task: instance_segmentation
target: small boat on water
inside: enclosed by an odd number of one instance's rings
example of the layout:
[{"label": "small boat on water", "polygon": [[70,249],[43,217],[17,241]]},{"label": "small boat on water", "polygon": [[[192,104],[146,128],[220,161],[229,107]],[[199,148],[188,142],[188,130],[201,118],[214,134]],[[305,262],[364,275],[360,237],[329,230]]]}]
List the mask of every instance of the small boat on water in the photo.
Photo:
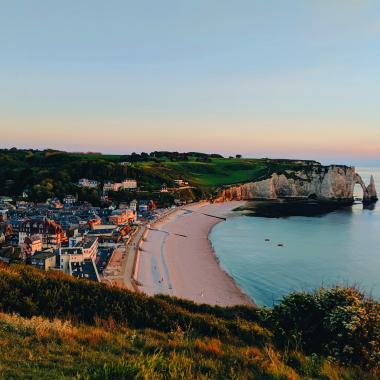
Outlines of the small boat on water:
[{"label": "small boat on water", "polygon": [[278,247],[284,247],[284,244],[282,243],[277,244]]},{"label": "small boat on water", "polygon": [[268,242],[271,240],[268,238],[266,238],[265,241]]}]

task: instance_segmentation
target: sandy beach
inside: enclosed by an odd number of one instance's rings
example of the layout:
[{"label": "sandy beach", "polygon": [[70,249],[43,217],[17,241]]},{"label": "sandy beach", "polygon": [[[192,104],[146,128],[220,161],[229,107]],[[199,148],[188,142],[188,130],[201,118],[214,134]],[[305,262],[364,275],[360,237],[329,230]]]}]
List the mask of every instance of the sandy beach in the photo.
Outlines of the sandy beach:
[{"label": "sandy beach", "polygon": [[241,206],[244,202],[235,201],[215,204],[200,203],[177,209],[161,220],[152,225],[145,238],[139,254],[139,264],[137,272],[137,278],[140,290],[148,295],[152,295],[161,293],[191,300],[200,303],[205,303],[213,305],[228,306],[240,304],[253,304],[252,300],[241,291],[229,275],[221,269],[211,246],[208,236],[213,226],[222,220],[211,216],[225,217],[235,208]]}]

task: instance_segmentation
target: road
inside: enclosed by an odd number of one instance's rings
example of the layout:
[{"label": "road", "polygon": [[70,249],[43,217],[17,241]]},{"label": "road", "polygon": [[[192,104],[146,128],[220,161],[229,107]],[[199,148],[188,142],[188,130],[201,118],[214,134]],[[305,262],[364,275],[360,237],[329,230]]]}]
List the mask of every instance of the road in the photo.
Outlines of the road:
[{"label": "road", "polygon": [[139,242],[147,228],[144,226],[139,226],[137,230],[127,245],[127,243],[115,249],[114,253],[113,253],[109,263],[104,271],[102,282],[107,284],[129,289],[129,290],[136,291],[137,289],[132,280],[135,259]]}]

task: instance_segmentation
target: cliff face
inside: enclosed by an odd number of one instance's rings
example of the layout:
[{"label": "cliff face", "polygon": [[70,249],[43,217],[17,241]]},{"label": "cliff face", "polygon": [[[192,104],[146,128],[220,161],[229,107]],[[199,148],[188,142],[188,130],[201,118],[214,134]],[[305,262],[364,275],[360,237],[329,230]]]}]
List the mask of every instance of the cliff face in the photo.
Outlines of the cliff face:
[{"label": "cliff face", "polygon": [[356,172],[354,167],[340,166],[335,165],[329,166],[316,165],[304,171],[287,171],[283,174],[278,174],[274,173],[270,178],[260,181],[247,183],[237,186],[233,186],[223,190],[220,195],[217,201],[230,200],[271,199],[286,198],[311,198],[321,200],[353,200],[354,196],[354,188],[356,184],[361,184],[363,191],[363,199],[377,199],[374,180],[372,179],[370,184],[367,188],[362,179]]}]

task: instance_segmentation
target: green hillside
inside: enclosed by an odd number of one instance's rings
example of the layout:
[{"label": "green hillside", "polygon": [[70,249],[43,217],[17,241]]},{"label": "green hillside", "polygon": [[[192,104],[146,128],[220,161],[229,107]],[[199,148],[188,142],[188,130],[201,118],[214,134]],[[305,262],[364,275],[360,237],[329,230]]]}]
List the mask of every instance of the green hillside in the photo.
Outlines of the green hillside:
[{"label": "green hillside", "polygon": [[195,186],[211,187],[244,182],[255,180],[266,174],[268,166],[263,160],[247,159],[222,159],[217,158],[209,160],[211,162],[185,161],[167,161],[159,164],[154,162],[148,162],[135,165],[141,168],[145,171],[157,172],[163,169],[170,178],[181,178],[185,179]]},{"label": "green hillside", "polygon": [[152,298],[70,277],[57,272],[45,273],[29,267],[14,265],[0,267],[0,378],[9,379],[275,379],[377,379],[379,374],[380,342],[379,304],[364,297],[354,289],[321,290],[313,294],[294,294],[287,297],[273,309],[257,309],[245,306],[229,308],[213,307],[162,296]]},{"label": "green hillside", "polygon": [[[34,150],[2,149],[0,153],[0,195],[20,196],[25,190],[29,194],[29,198],[34,201],[42,201],[55,196],[62,198],[67,194],[78,194],[79,200],[86,200],[98,204],[101,194],[100,190],[92,190],[80,189],[75,185],[80,178],[88,178],[104,182],[110,180],[119,181],[127,177],[136,179],[141,189],[148,192],[158,191],[164,183],[171,187],[175,179],[185,179],[194,189],[193,193],[177,193],[176,197],[189,197],[194,200],[204,196],[212,195],[218,187],[222,186],[268,178],[274,172],[280,173],[291,169],[304,170],[317,163],[308,161],[231,158],[223,158],[219,155],[199,153],[156,152],[127,155],[105,155],[98,153],[70,153],[52,150],[38,151]],[[149,192],[146,196],[155,197]],[[127,161],[128,165],[121,165]]]}]

